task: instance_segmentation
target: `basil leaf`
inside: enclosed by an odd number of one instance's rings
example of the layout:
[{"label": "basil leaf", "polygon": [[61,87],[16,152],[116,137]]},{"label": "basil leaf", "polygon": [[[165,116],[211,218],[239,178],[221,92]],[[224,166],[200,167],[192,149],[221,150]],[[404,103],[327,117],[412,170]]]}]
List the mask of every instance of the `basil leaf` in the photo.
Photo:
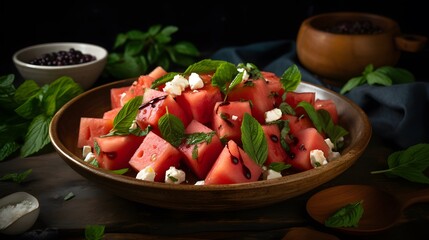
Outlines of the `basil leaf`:
[{"label": "basil leaf", "polygon": [[5,109],[9,109],[10,110],[16,108],[16,103],[14,99],[15,91],[16,93],[15,87],[13,84],[15,78],[15,74],[10,74],[8,75],[0,76],[0,107]]},{"label": "basil leaf", "polygon": [[174,45],[174,50],[178,53],[186,55],[195,57],[199,56],[199,52],[197,48],[192,44],[190,42],[184,41],[182,41]]},{"label": "basil leaf", "polygon": [[325,226],[334,228],[345,227],[358,227],[358,224],[364,212],[363,206],[362,205],[362,201],[359,201],[359,202],[348,204],[338,210],[332,215],[327,219],[324,221]]},{"label": "basil leaf", "polygon": [[182,143],[182,141],[185,137],[185,128],[182,122],[179,118],[174,115],[170,114],[168,112],[162,116],[158,121],[158,125],[162,136],[165,140],[174,146],[177,147]]},{"label": "basil leaf", "polygon": [[18,104],[22,104],[29,98],[36,96],[40,93],[40,88],[38,84],[33,80],[25,80],[16,90],[14,97],[15,102]]},{"label": "basil leaf", "polygon": [[[132,40],[145,40],[143,39],[147,38],[147,34],[142,32],[143,31],[135,30],[131,30],[127,32],[126,36],[127,37],[123,40],[124,44],[127,39]],[[120,34],[117,36],[122,35],[124,34]]]},{"label": "basil leaf", "polygon": [[144,43],[140,41],[131,41],[127,43],[125,47],[124,56],[127,56],[132,57],[139,54],[142,50],[144,46]]},{"label": "basil leaf", "polygon": [[296,89],[300,83],[302,77],[300,72],[298,68],[295,64],[293,64],[285,70],[285,71],[282,75],[280,81],[285,91],[292,91],[296,90]]},{"label": "basil leaf", "polygon": [[126,41],[127,39],[127,35],[122,33],[121,33],[117,35],[115,41],[113,48],[114,49],[118,48],[123,45]]},{"label": "basil leaf", "polygon": [[122,175],[126,173],[126,171],[127,173],[129,169],[127,168],[121,168],[123,169],[111,170],[111,172],[118,175]]},{"label": "basil leaf", "polygon": [[169,36],[178,31],[178,27],[174,26],[170,26],[172,25],[168,26],[167,26],[161,30],[160,35],[162,35]]},{"label": "basil leaf", "polygon": [[409,181],[419,183],[429,184],[429,178],[426,176],[424,171],[429,167],[429,144],[425,143],[422,143],[411,146],[405,150],[392,153],[388,158],[388,164],[389,168],[385,170],[374,171],[370,172],[373,174],[382,173],[390,174],[401,177]]},{"label": "basil leaf", "polygon": [[339,145],[343,143],[343,141],[338,141],[343,137],[347,135],[348,135],[348,131],[339,125],[334,124],[330,115],[329,112],[323,109],[317,110],[319,122],[321,123],[323,130],[334,145],[334,150],[338,150],[343,146]]},{"label": "basil leaf", "polygon": [[268,154],[268,146],[266,138],[262,128],[258,121],[254,118],[248,113],[245,113],[243,119],[241,127],[241,131],[242,135],[241,138],[243,145],[244,150],[258,165],[262,166],[265,162],[267,158]]}]

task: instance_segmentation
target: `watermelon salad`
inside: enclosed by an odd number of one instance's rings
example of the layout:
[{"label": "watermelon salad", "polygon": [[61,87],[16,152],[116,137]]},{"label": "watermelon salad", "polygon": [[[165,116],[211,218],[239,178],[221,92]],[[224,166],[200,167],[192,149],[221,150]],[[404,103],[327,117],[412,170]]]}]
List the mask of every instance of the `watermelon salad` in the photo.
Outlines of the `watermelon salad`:
[{"label": "watermelon salad", "polygon": [[192,184],[199,185],[243,183],[275,178],[320,167],[339,157],[344,144],[344,137],[349,133],[337,123],[339,118],[334,100],[316,98],[315,92],[299,92],[295,91],[301,80],[301,75],[297,67],[293,65],[286,69],[282,76],[278,76],[271,72],[261,71],[252,63],[234,65],[227,61],[205,59],[191,65],[183,72],[166,72],[162,67],[158,67],[148,74],[140,76],[129,86],[111,89],[111,109],[98,118],[88,117],[81,117],[77,146],[83,149],[83,160],[95,166],[142,180],[176,184]]}]

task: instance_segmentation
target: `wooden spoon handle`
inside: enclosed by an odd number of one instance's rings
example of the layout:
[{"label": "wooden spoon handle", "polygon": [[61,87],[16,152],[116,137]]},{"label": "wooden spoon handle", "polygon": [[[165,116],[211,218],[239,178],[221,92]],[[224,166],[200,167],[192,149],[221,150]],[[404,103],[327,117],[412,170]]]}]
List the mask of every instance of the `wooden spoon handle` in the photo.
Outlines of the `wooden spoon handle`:
[{"label": "wooden spoon handle", "polygon": [[429,202],[429,188],[424,188],[426,189],[423,189],[406,193],[400,196],[399,197],[399,202],[400,200],[402,210],[408,207],[413,204],[418,203]]},{"label": "wooden spoon handle", "polygon": [[423,49],[427,41],[427,37],[421,35],[409,34],[404,34],[396,37],[395,38],[395,43],[398,49],[408,52],[417,52]]}]

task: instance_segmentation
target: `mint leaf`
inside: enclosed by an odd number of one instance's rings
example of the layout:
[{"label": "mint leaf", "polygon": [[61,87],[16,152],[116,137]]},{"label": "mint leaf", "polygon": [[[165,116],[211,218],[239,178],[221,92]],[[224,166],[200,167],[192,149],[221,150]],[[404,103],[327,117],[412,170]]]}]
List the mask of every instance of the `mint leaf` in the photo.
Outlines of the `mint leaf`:
[{"label": "mint leaf", "polygon": [[186,142],[188,145],[192,145],[205,142],[208,144],[210,143],[214,135],[215,137],[216,133],[215,131],[204,133],[206,132],[197,132],[189,134],[186,137]]},{"label": "mint leaf", "polygon": [[285,70],[285,71],[282,75],[280,81],[285,91],[292,91],[296,90],[296,89],[300,83],[302,77],[300,72],[298,68],[295,64],[293,64]]},{"label": "mint leaf", "polygon": [[381,73],[391,78],[393,84],[398,84],[414,82],[415,80],[415,78],[413,74],[407,70],[402,68],[397,68],[389,66],[385,66],[378,68],[376,71]]},{"label": "mint leaf", "polygon": [[203,73],[214,73],[221,64],[229,63],[228,62],[220,60],[219,60],[204,59],[191,65],[186,69],[184,73],[186,74],[190,74],[193,72],[200,74]]},{"label": "mint leaf", "polygon": [[358,224],[364,212],[363,206],[362,205],[362,201],[359,201],[359,202],[348,204],[343,207],[339,209],[332,215],[327,219],[325,221],[325,226],[334,228],[347,227],[358,227]]},{"label": "mint leaf", "polygon": [[67,201],[75,197],[74,193],[73,192],[69,192],[64,198],[64,201]]},{"label": "mint leaf", "polygon": [[245,113],[243,119],[241,127],[241,131],[242,135],[241,138],[243,145],[244,150],[258,165],[262,166],[265,162],[267,158],[268,154],[268,146],[266,138],[262,128],[258,121],[254,118],[248,113]]},{"label": "mint leaf", "polygon": [[123,169],[111,170],[111,172],[118,175],[122,175],[126,173],[126,171],[127,173],[129,169],[127,168],[121,168]]},{"label": "mint leaf", "polygon": [[226,95],[228,91],[228,83],[230,83],[237,74],[238,72],[234,64],[227,62],[221,63],[218,67],[212,77],[211,83],[213,86],[217,86],[220,90],[220,91]]},{"label": "mint leaf", "polygon": [[369,85],[373,85],[377,84],[379,85],[388,86],[392,85],[392,80],[388,76],[383,74],[383,73],[376,71],[370,73],[365,76]]},{"label": "mint leaf", "polygon": [[2,161],[4,160],[15,152],[20,148],[20,144],[14,141],[10,141],[5,143],[0,147],[0,161]]},{"label": "mint leaf", "polygon": [[0,179],[0,181],[12,181],[17,183],[21,183],[22,182],[32,173],[32,169],[29,169],[25,171],[20,173],[10,173],[3,175]]},{"label": "mint leaf", "polygon": [[37,152],[43,148],[50,143],[49,130],[49,126],[52,116],[48,117],[47,115],[40,114],[32,120],[27,133],[25,136],[25,141],[21,148],[21,157],[26,157],[33,154]]},{"label": "mint leaf", "polygon": [[304,109],[311,120],[313,124],[319,133],[322,133],[324,129],[319,119],[318,113],[317,112],[313,106],[309,103],[305,101],[302,101],[298,103],[296,107],[300,107],[304,108]]},{"label": "mint leaf", "polygon": [[174,76],[179,75],[177,74],[183,75],[177,72],[170,72],[157,79],[151,84],[151,88],[154,89],[161,85],[166,83],[172,80],[173,80]]},{"label": "mint leaf", "polygon": [[15,78],[15,74],[10,74],[8,75],[0,76],[0,107],[5,109],[9,109],[10,110],[15,108],[16,107],[16,103],[13,97],[15,93],[15,87],[13,84]]},{"label": "mint leaf", "polygon": [[355,77],[346,82],[344,86],[341,88],[340,93],[340,94],[344,94],[349,91],[356,87],[364,84],[365,82],[366,84],[366,78],[363,76],[358,76],[360,77]]},{"label": "mint leaf", "polygon": [[113,127],[109,134],[111,135],[113,134],[118,135],[128,135],[130,131],[131,126],[135,120],[143,100],[143,96],[136,96],[130,100],[123,106],[115,117],[113,123]]},{"label": "mint leaf", "polygon": [[23,104],[27,99],[32,97],[40,93],[40,89],[41,89],[37,83],[33,80],[25,80],[16,90],[14,97],[15,102],[18,104]]},{"label": "mint leaf", "polygon": [[87,225],[85,228],[85,239],[88,240],[100,240],[103,238],[105,229],[105,226],[101,225]]},{"label": "mint leaf", "polygon": [[331,141],[334,145],[334,150],[338,150],[342,148],[342,143],[343,145],[344,141],[340,141],[344,136],[348,135],[348,131],[339,125],[334,124],[330,115],[329,112],[323,109],[317,110],[319,122],[321,123],[323,130],[327,136]]},{"label": "mint leaf", "polygon": [[48,116],[52,116],[65,104],[73,98],[77,96],[83,92],[83,90],[72,78],[64,76],[57,79],[50,84],[49,84],[47,89],[43,96],[42,105],[46,115]]},{"label": "mint leaf", "polygon": [[384,170],[372,171],[371,174],[375,174],[382,173],[390,174],[401,177],[409,181],[419,183],[429,184],[429,178],[425,175],[424,171],[429,167],[429,144],[425,143],[422,143],[411,146],[405,150],[392,153],[388,158],[388,164],[389,168]]},{"label": "mint leaf", "polygon": [[277,172],[281,172],[286,169],[288,169],[292,166],[290,164],[286,164],[281,162],[274,162],[269,165],[269,169],[271,169]]},{"label": "mint leaf", "polygon": [[177,147],[182,143],[182,141],[185,137],[185,128],[181,120],[177,117],[167,112],[166,114],[165,114],[159,119],[158,124],[162,137],[168,142],[174,146]]}]

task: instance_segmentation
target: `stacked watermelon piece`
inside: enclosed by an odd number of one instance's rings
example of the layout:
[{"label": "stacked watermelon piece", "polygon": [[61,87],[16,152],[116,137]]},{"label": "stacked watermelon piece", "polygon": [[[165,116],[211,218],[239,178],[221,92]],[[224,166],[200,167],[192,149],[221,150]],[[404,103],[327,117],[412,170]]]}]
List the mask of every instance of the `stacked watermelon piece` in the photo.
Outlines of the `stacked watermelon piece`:
[{"label": "stacked watermelon piece", "polygon": [[281,77],[269,72],[261,71],[252,63],[235,65],[225,61],[205,59],[190,66],[182,73],[172,72],[168,73],[160,66],[147,75],[141,76],[129,86],[111,89],[111,109],[99,118],[81,118],[77,147],[91,146],[93,157],[92,164],[105,169],[116,171],[125,169],[137,176],[144,176],[143,180],[162,182],[183,183],[170,173],[169,169],[186,172],[187,176],[184,184],[202,183],[207,184],[230,184],[257,181],[266,178],[268,172],[276,172],[278,176],[308,170],[322,165],[332,159],[333,153],[340,150],[347,131],[338,125],[338,113],[334,102],[329,99],[317,99],[314,92],[294,92],[301,80],[301,76],[295,64],[288,68]]}]

